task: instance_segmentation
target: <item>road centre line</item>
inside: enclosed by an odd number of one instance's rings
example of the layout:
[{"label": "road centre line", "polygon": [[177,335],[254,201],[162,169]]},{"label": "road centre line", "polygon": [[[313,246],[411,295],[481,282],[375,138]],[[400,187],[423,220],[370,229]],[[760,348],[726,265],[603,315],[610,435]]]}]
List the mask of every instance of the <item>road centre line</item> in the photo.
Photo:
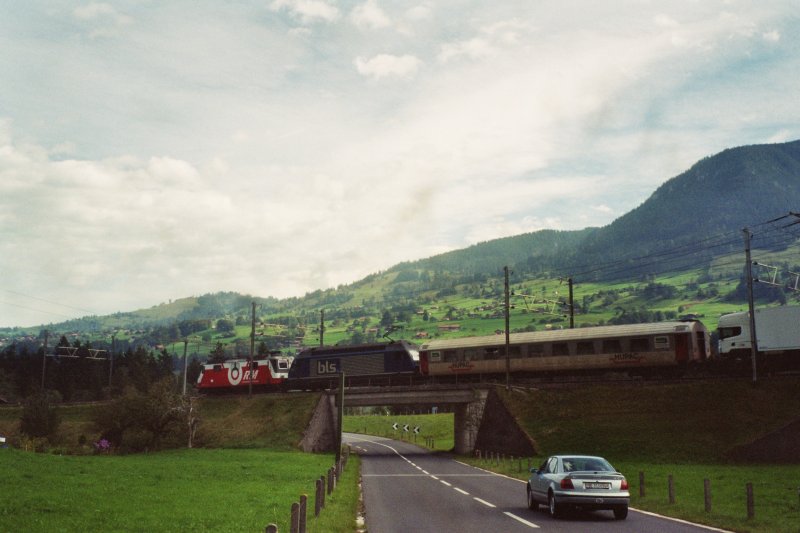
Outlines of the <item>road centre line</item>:
[{"label": "road centre line", "polygon": [[504,514],[517,521],[526,525],[532,528],[538,528],[541,527],[534,523],[524,519],[512,513],[508,512],[504,512]]},{"label": "road centre line", "polygon": [[[474,475],[467,474],[463,475],[455,474],[451,477],[480,477],[490,475],[495,475],[518,481],[522,481],[476,467],[472,467],[487,473],[488,474]],[[416,467],[417,466],[391,446],[373,441],[365,441],[371,443],[386,447],[410,464]],[[523,519],[509,512],[504,512],[504,514],[532,528],[539,528],[539,526],[533,523]],[[437,477],[426,473],[423,477],[430,477],[449,487],[452,487],[451,483]],[[473,497],[476,501],[491,507],[495,507],[494,505],[479,498]],[[465,495],[469,495],[468,492],[454,486],[453,489]],[[417,474],[395,474],[390,476],[420,476]],[[378,474],[371,475],[367,474],[366,477],[386,477]],[[467,466],[473,466],[459,461],[454,461],[460,464]]]},{"label": "road centre line", "polygon": [[493,504],[482,499],[477,497],[473,497],[473,499],[489,507],[494,508],[497,506]]}]

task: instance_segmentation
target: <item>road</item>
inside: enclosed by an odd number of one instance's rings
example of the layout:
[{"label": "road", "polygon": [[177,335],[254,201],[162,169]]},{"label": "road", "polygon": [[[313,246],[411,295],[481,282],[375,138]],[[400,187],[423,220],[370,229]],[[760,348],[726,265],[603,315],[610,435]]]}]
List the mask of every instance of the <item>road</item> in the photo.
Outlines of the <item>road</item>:
[{"label": "road", "polygon": [[345,433],[343,441],[362,457],[362,488],[364,499],[366,526],[369,533],[448,532],[478,533],[495,532],[511,533],[591,531],[635,532],[654,531],[661,533],[695,533],[721,530],[676,521],[631,510],[626,521],[616,521],[610,511],[571,513],[560,519],[553,519],[542,509],[533,512],[526,507],[525,483],[464,464],[446,455],[436,454],[412,444],[385,438]]}]

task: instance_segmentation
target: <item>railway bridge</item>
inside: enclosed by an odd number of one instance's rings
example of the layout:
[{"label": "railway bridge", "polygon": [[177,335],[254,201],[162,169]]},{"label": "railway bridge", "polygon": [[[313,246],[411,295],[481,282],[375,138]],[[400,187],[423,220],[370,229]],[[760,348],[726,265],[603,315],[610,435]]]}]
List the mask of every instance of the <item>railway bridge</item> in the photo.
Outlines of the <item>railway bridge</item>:
[{"label": "railway bridge", "polygon": [[[451,407],[454,413],[454,452],[460,454],[470,454],[477,448],[489,451],[495,451],[518,455],[531,455],[536,451],[531,438],[519,427],[514,417],[508,411],[491,385],[483,384],[428,385],[393,387],[349,387],[344,390],[344,407],[390,406],[395,407],[410,406]],[[337,390],[322,393],[301,445],[305,451],[326,451],[335,449],[338,435],[339,411],[337,404]]]}]

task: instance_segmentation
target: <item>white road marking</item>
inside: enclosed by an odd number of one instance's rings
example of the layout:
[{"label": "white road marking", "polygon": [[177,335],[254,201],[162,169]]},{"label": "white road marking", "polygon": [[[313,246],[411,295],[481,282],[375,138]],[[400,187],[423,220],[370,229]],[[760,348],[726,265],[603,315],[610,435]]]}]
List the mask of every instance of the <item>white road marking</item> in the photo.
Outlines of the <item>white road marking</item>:
[{"label": "white road marking", "polygon": [[452,485],[446,481],[442,480],[440,480],[441,483],[449,487],[453,486]]},{"label": "white road marking", "polygon": [[430,476],[430,477],[435,480],[439,480],[439,478],[433,475]]},{"label": "white road marking", "polygon": [[454,487],[454,491],[455,490],[465,495],[469,495],[469,493],[468,492],[456,487]]},{"label": "white road marking", "polygon": [[473,497],[475,500],[491,508],[495,508],[497,506],[493,504],[482,499],[477,497]]},{"label": "white road marking", "polygon": [[712,526],[709,526],[680,519],[662,515],[655,513],[633,508],[629,508],[633,511],[647,515],[679,523],[690,525],[712,531],[724,533],[734,533],[729,530],[720,529]]},{"label": "white road marking", "polygon": [[521,523],[526,525],[532,528],[538,528],[540,527],[536,524],[517,516],[509,512],[504,512],[504,514],[516,520]]}]

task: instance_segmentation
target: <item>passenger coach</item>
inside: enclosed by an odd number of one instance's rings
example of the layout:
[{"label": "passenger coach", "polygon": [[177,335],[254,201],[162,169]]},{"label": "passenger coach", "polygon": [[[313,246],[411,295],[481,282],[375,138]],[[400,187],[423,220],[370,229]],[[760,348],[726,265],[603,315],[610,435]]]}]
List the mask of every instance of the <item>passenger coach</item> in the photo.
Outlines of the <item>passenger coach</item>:
[{"label": "passenger coach", "polygon": [[[552,330],[509,334],[510,371],[523,373],[576,372],[599,370],[621,370],[632,373],[676,367],[707,359],[710,354],[710,342],[708,332],[702,323],[697,321],[675,321],[667,322]],[[420,367],[423,375],[440,376],[499,374],[506,372],[505,335],[492,335],[430,341],[420,346]]]}]

